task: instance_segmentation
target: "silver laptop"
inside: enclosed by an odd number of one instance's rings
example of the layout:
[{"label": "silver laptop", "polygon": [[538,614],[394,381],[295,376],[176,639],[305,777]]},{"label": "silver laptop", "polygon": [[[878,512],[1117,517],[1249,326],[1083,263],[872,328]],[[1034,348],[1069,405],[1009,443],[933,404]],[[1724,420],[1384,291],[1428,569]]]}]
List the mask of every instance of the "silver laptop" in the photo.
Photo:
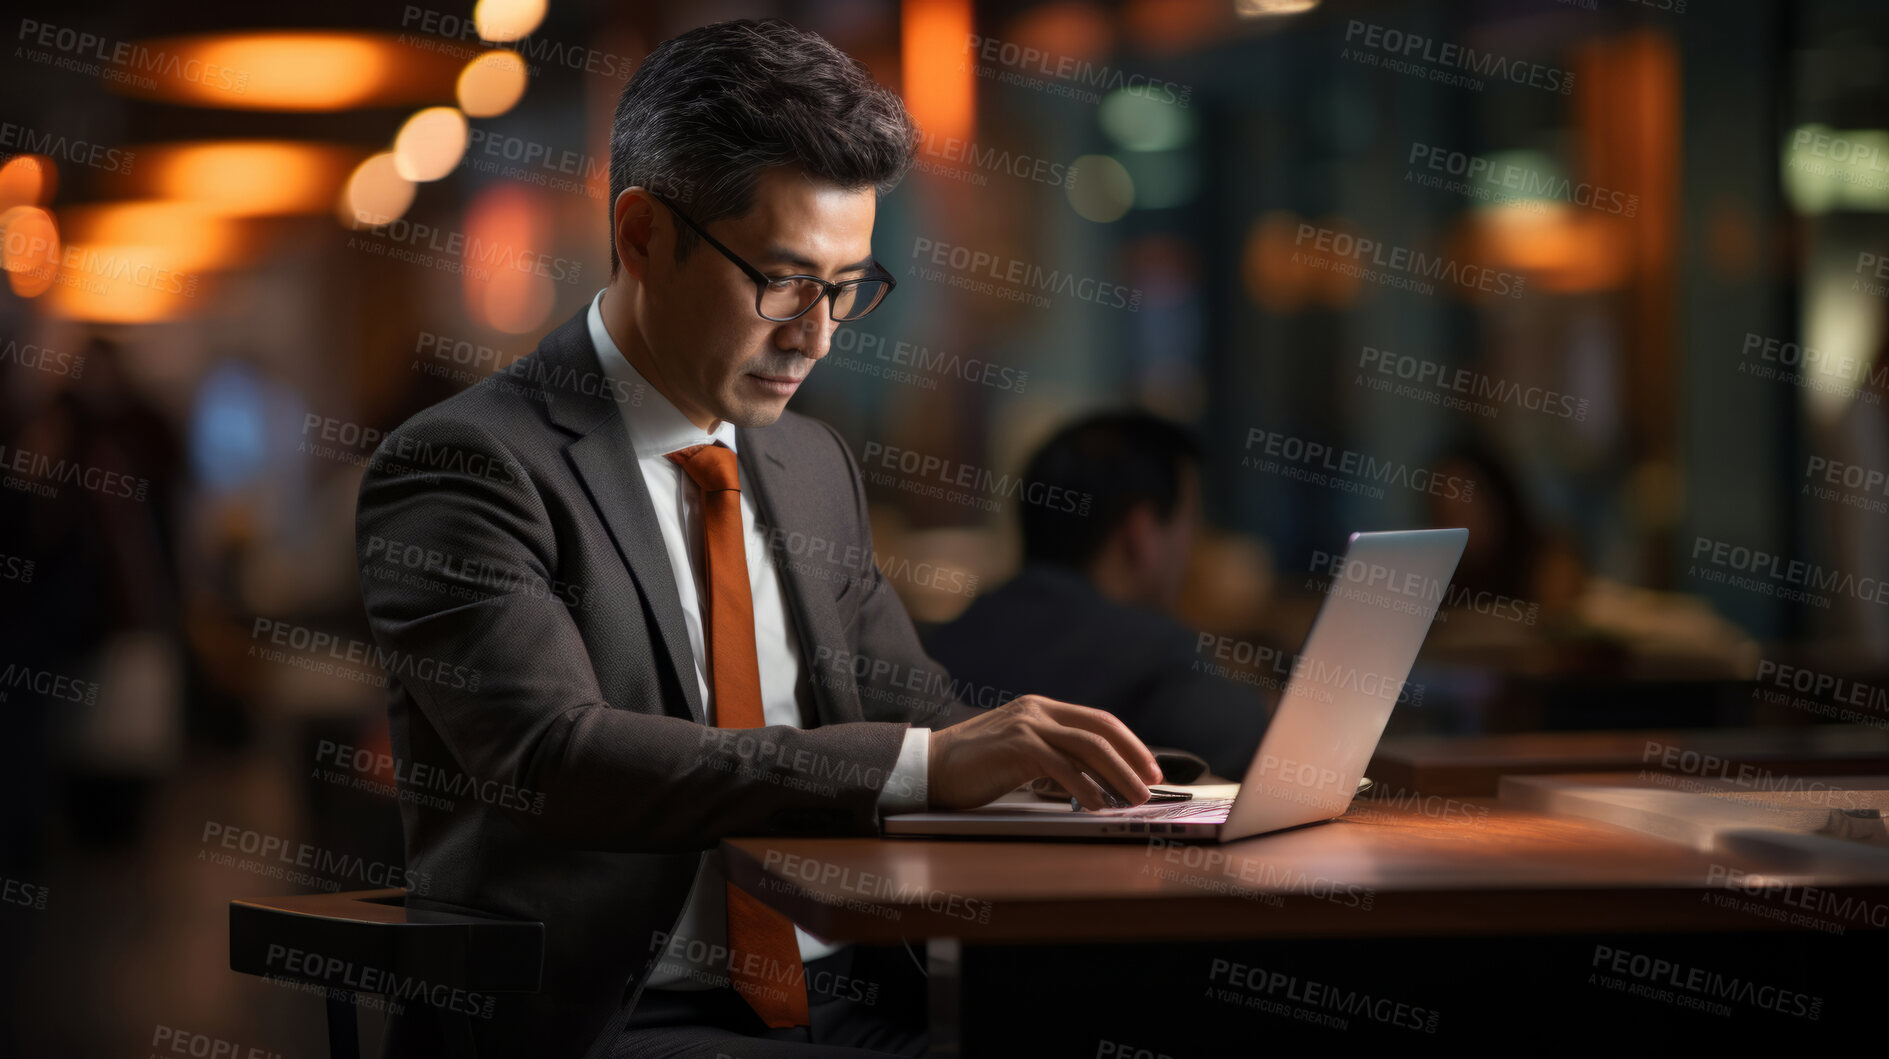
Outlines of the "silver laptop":
[{"label": "silver laptop", "polygon": [[1331,567],[1330,586],[1269,725],[1241,783],[1231,797],[1195,797],[1187,801],[1088,811],[1019,791],[973,810],[900,814],[887,817],[882,830],[889,835],[1145,839],[1152,834],[1188,840],[1224,842],[1342,816],[1366,782],[1363,775],[1466,545],[1466,528],[1352,534],[1344,558]]}]

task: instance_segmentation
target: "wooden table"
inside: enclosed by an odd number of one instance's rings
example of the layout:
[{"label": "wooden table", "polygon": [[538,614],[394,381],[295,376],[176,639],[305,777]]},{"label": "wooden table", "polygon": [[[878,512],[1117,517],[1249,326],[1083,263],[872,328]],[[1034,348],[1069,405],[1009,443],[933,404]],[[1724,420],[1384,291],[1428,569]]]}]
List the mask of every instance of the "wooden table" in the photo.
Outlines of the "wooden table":
[{"label": "wooden table", "polygon": [[[936,1055],[955,1055],[965,947],[1114,942],[1141,945],[1255,939],[1489,938],[1506,935],[1767,934],[1805,930],[1765,913],[1776,900],[1770,891],[1732,892],[1726,882],[1779,873],[1779,865],[1695,851],[1593,822],[1506,809],[1490,799],[1433,797],[1401,803],[1361,800],[1340,820],[1218,846],[1168,844],[829,838],[728,840],[722,844],[731,879],[809,931],[825,938],[866,943],[924,939],[929,943]],[[1878,920],[1847,923],[1851,931],[1889,925],[1889,871],[1789,879],[1811,884],[1852,908],[1879,910]]]},{"label": "wooden table", "polygon": [[1367,769],[1367,775],[1391,789],[1446,795],[1494,795],[1501,775],[1653,770],[1702,777],[1741,763],[1761,767],[1773,773],[1802,776],[1889,774],[1889,730],[1861,725],[1820,725],[1786,729],[1735,729],[1556,732],[1464,737],[1406,737],[1383,740]]}]

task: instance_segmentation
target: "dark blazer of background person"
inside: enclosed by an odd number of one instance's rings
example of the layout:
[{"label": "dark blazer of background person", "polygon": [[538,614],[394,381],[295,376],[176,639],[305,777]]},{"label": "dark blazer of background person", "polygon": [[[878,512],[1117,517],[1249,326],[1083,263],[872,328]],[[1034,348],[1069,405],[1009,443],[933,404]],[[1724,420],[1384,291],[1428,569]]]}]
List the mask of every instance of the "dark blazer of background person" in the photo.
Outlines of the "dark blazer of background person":
[{"label": "dark blazer of background person", "polygon": [[[723,836],[783,833],[876,834],[876,802],[909,723],[939,728],[978,712],[944,695],[943,670],[924,654],[906,612],[872,561],[865,499],[855,461],[833,428],[790,411],[766,428],[741,430],[738,453],[766,525],[832,543],[833,563],[776,555],[817,710],[804,729],[768,728],[769,753],[747,752],[704,722],[687,633],[651,500],[634,466],[624,465],[621,417],[636,416],[638,399],[602,377],[582,312],[552,331],[529,357],[406,422],[383,443],[360,489],[357,532],[361,585],[372,630],[397,681],[390,710],[393,751],[408,768],[466,777],[480,790],[445,809],[401,800],[412,903],[544,922],[546,943],[541,992],[451,1001],[447,1040],[469,1027],[482,1055],[576,1055],[607,1030],[640,989],[677,921],[701,860]],[[389,1051],[418,1054],[438,1031],[439,1006],[411,1001],[390,1025]],[[853,658],[873,660],[855,680]]]},{"label": "dark blazer of background person", "polygon": [[1230,778],[1241,777],[1267,725],[1268,711],[1258,690],[1206,672],[1212,658],[1199,652],[1197,635],[1166,611],[1180,592],[1200,507],[1198,443],[1178,425],[1135,408],[1092,413],[1061,428],[1029,458],[1022,480],[1086,499],[1086,506],[1026,505],[1019,509],[1025,562],[1016,578],[974,601],[963,615],[928,636],[927,647],[964,685],[1000,700],[1020,689],[1105,710],[1119,716],[1147,745],[1187,750],[1205,759],[1214,773]]},{"label": "dark blazer of background person", "polygon": [[1010,697],[1017,688],[1117,714],[1149,747],[1175,747],[1201,756],[1216,775],[1236,780],[1244,774],[1264,732],[1269,714],[1260,691],[1195,668],[1212,660],[1197,650],[1198,634],[1167,614],[1105,598],[1079,571],[1055,564],[1029,564],[1001,588],[977,598],[960,618],[928,635],[925,646],[961,687],[990,688],[993,700]]}]

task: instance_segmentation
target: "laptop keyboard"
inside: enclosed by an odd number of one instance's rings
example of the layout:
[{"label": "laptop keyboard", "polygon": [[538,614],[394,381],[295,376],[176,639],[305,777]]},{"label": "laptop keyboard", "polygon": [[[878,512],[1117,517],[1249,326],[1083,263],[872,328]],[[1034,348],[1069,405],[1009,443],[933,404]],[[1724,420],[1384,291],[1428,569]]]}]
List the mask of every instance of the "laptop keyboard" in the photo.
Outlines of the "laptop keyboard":
[{"label": "laptop keyboard", "polygon": [[1101,810],[1102,814],[1140,819],[1181,819],[1211,822],[1223,822],[1227,817],[1232,803],[1231,799],[1216,798],[1212,799],[1199,799],[1175,803],[1151,804],[1121,809]]}]

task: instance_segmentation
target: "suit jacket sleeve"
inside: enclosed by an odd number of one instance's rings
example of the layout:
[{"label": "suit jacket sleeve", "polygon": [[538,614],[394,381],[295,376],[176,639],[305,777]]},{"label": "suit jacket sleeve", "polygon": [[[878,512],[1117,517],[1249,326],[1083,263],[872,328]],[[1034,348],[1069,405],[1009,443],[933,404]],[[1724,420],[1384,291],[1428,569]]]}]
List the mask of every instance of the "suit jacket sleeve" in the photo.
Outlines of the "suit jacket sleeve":
[{"label": "suit jacket sleeve", "polygon": [[925,652],[907,611],[874,559],[866,497],[859,469],[848,447],[831,425],[821,423],[844,457],[853,492],[854,516],[863,546],[864,564],[854,571],[855,585],[852,591],[862,593],[855,618],[848,626],[852,668],[859,685],[862,712],[870,719],[902,722],[935,729],[954,725],[986,711],[963,702],[946,668]]},{"label": "suit jacket sleeve", "polygon": [[[906,724],[856,723],[801,729],[779,725],[735,734],[666,714],[660,702],[604,702],[582,634],[556,594],[491,590],[487,581],[459,598],[369,574],[375,547],[421,546],[447,559],[429,572],[451,579],[453,571],[502,570],[513,585],[556,583],[559,545],[541,485],[492,432],[463,419],[423,418],[402,426],[385,441],[362,482],[357,513],[357,554],[368,621],[387,665],[467,775],[543,793],[538,813],[506,810],[521,828],[584,849],[660,852],[707,849],[726,836],[784,833],[875,833],[877,796],[898,755]],[[401,452],[454,453],[452,459],[429,459],[426,474],[396,471]],[[817,769],[819,783],[804,782]]]}]

